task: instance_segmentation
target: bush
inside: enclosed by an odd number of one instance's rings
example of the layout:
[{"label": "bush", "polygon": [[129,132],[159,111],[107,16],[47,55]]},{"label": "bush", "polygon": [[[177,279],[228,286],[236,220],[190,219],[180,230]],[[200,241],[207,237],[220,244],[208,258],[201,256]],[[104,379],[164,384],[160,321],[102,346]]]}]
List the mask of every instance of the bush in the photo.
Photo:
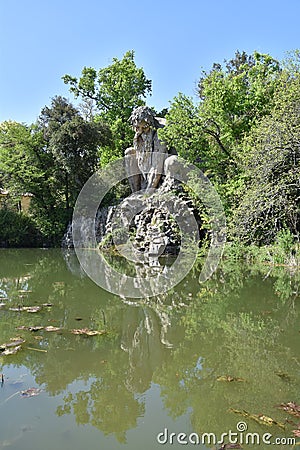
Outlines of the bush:
[{"label": "bush", "polygon": [[41,234],[37,228],[34,221],[28,216],[23,213],[16,212],[8,209],[4,208],[0,210],[0,247],[37,247],[42,245],[42,238]]}]

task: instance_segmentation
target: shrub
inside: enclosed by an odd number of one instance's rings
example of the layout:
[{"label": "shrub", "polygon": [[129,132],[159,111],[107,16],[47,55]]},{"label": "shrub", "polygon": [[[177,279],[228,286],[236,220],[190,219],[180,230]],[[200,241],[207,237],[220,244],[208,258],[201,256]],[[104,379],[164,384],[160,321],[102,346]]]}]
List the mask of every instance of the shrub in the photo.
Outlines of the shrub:
[{"label": "shrub", "polygon": [[34,222],[31,217],[28,216],[23,213],[13,211],[6,208],[2,208],[4,209],[0,209],[0,247],[36,247],[42,245],[42,237]]}]

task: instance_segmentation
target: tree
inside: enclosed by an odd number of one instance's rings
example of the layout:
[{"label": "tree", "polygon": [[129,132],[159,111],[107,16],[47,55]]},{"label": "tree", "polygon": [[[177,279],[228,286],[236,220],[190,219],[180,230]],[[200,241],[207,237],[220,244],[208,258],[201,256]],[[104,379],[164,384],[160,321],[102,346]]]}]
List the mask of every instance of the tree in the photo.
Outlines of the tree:
[{"label": "tree", "polygon": [[167,126],[163,129],[159,129],[159,134],[162,139],[167,142],[169,148],[174,147],[180,156],[198,165],[204,170],[208,165],[206,159],[208,147],[208,143],[206,138],[200,127],[198,109],[191,98],[188,97],[181,93],[179,93],[172,101],[168,112],[166,112]]},{"label": "tree", "polygon": [[219,64],[214,64],[213,68],[209,73],[203,72],[198,84],[198,94],[201,101],[200,106],[200,113],[205,132],[210,135],[221,152],[228,156],[232,154],[232,150],[240,143],[244,136],[259,119],[270,112],[273,105],[273,97],[281,72],[280,64],[269,55],[256,52],[252,55],[237,51],[234,59],[225,62],[225,69]]},{"label": "tree", "polygon": [[52,206],[50,193],[51,189],[51,175],[53,164],[53,156],[43,150],[45,144],[42,133],[38,132],[36,127],[8,121],[4,122],[0,125],[0,170],[2,174],[3,185],[8,188],[16,195],[26,192],[31,192],[34,196],[35,201],[39,206],[49,212]]},{"label": "tree", "polygon": [[210,72],[203,72],[198,84],[198,104],[180,94],[174,99],[167,115],[167,128],[160,133],[167,144],[174,146],[180,154],[195,163],[210,177],[222,198],[227,215],[231,215],[231,210],[244,183],[243,176],[243,170],[240,166],[241,152],[241,146],[244,138],[259,121],[263,117],[269,114],[274,104],[273,97],[281,78],[281,68],[278,62],[268,55],[263,55],[256,52],[252,55],[248,55],[244,52],[236,52],[235,57],[229,61],[225,61],[225,65],[214,63]]},{"label": "tree", "polygon": [[299,176],[300,168],[300,74],[287,82],[287,77],[282,79],[281,88],[277,90],[274,99],[275,104],[271,114],[263,119],[251,132],[245,139],[243,143],[243,158],[245,174],[247,181],[243,194],[240,199],[239,205],[234,212],[234,227],[233,235],[238,237],[247,243],[268,244],[274,242],[279,231],[286,229],[299,241],[300,225],[300,180]]},{"label": "tree", "polygon": [[37,223],[39,228],[43,235],[47,237],[47,242],[52,245],[56,239],[57,233],[63,232],[60,225],[61,219],[59,211],[61,211],[60,198],[56,193],[58,189],[57,181],[54,176],[53,170],[55,161],[52,154],[45,149],[45,142],[42,134],[35,125],[29,126],[15,122],[3,122],[0,127],[0,169],[2,176],[4,186],[10,190],[11,194],[16,198],[25,192],[30,192],[33,196],[31,204],[31,212]]},{"label": "tree", "polygon": [[14,122],[4,122],[0,128],[0,172],[3,185],[8,188],[16,195],[29,191],[33,196],[31,212],[43,234],[47,237],[49,243],[53,245],[61,239],[67,224],[71,218],[72,210],[79,192],[84,184],[96,169],[99,161],[99,146],[106,145],[110,142],[110,133],[106,126],[100,123],[86,122],[80,115],[77,109],[64,98],[56,96],[52,101],[51,106],[43,108],[37,124],[28,126]]},{"label": "tree", "polygon": [[60,97],[54,97],[50,106],[43,109],[39,118],[39,128],[43,133],[48,152],[52,154],[55,164],[55,175],[61,186],[62,194],[65,198],[65,206],[68,212],[74,205],[77,197],[84,184],[97,168],[99,157],[99,146],[107,145],[110,141],[111,136],[108,128],[100,122],[95,123],[85,121],[81,116],[78,110],[64,98]]},{"label": "tree", "polygon": [[138,68],[134,62],[134,51],[127,51],[121,60],[113,58],[112,64],[107,67],[97,70],[90,67],[84,67],[79,79],[70,75],[66,75],[62,77],[65,84],[70,85],[70,90],[76,98],[80,97],[88,105],[91,112],[91,100],[96,104],[98,114],[93,118],[97,121],[99,120],[108,124],[112,131],[115,144],[115,150],[121,156],[122,151],[131,144],[133,135],[128,120],[133,109],[144,104],[144,99],[146,95],[151,93],[151,81],[146,78],[143,68]]}]

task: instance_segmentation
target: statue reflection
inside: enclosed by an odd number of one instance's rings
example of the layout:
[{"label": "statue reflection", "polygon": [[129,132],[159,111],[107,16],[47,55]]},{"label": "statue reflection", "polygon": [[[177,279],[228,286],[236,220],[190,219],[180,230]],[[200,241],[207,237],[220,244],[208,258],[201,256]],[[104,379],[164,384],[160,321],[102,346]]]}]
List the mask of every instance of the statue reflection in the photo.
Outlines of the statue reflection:
[{"label": "statue reflection", "polygon": [[[173,345],[170,341],[170,335],[172,331],[171,322],[171,315],[176,299],[167,293],[152,297],[146,297],[147,291],[144,299],[134,299],[126,297],[117,297],[121,302],[128,306],[123,312],[120,331],[121,337],[121,349],[128,354],[129,362],[129,375],[127,379],[127,385],[130,390],[142,393],[149,388],[153,373],[156,368],[160,367]],[[169,269],[167,264],[161,262],[157,256],[151,255],[146,262],[133,264],[140,280],[146,277],[155,279],[155,276]],[[64,256],[69,270],[77,276],[83,276],[80,266],[73,251],[64,251]],[[105,276],[109,279],[111,278],[110,267],[107,264]],[[122,267],[122,258],[118,260]]]},{"label": "statue reflection", "polygon": [[144,393],[150,386],[155,369],[159,368],[166,357],[172,345],[168,340],[167,333],[170,323],[168,316],[164,313],[155,311],[149,306],[133,307],[125,311],[123,319],[123,326],[121,342],[121,349],[128,353],[129,363],[128,376],[126,380],[126,385],[129,390],[136,393]]}]

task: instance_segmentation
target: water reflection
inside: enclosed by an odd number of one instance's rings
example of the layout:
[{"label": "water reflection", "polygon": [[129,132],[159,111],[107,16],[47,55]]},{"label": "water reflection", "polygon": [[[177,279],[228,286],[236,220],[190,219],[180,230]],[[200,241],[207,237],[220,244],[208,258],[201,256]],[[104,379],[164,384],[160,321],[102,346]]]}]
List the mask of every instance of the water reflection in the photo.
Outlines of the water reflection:
[{"label": "water reflection", "polygon": [[[0,356],[0,373],[6,373],[10,364],[25,366],[49,396],[58,396],[57,417],[72,415],[78,424],[90,425],[107,435],[113,434],[119,442],[125,443],[128,430],[139,428],[139,419],[145,415],[148,394],[154,385],[159,385],[164,408],[172,420],[184,415],[189,418],[190,429],[198,433],[212,432],[218,435],[229,429],[234,430],[241,417],[229,409],[257,414],[262,413],[279,421],[284,421],[287,415],[273,406],[293,400],[299,403],[300,371],[299,338],[299,273],[289,273],[283,270],[258,267],[247,267],[226,261],[212,280],[201,286],[197,282],[197,271],[170,293],[159,297],[137,301],[123,300],[104,291],[83,275],[72,254],[65,260],[60,251],[50,250],[1,250],[0,255],[1,278],[0,283],[0,344],[18,335],[27,340],[24,348],[15,355]],[[248,419],[249,430],[290,436],[293,424],[286,424],[286,432],[275,426],[269,428]],[[107,330],[107,335],[87,337],[70,333],[73,328],[86,328],[92,330]],[[46,327],[50,325],[61,328],[58,332],[15,330],[23,326]],[[10,310],[17,306],[32,306],[52,303],[36,313]],[[229,376],[243,381],[222,381]]]}]

